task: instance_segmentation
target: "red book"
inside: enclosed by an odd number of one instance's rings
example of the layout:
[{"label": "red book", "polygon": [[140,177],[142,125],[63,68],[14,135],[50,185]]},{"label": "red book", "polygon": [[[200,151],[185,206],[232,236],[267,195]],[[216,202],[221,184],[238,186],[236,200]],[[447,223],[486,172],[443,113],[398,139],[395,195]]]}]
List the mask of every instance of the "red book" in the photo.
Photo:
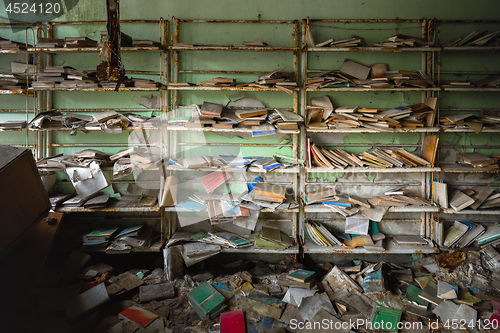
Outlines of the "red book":
[{"label": "red book", "polygon": [[246,333],[245,326],[245,322],[243,312],[242,310],[236,310],[228,312],[220,314],[221,329],[221,333]]},{"label": "red book", "polygon": [[146,310],[136,306],[133,306],[119,313],[119,317],[125,319],[127,319],[134,322],[143,327],[147,326],[150,323],[157,318],[158,318],[158,315]]}]

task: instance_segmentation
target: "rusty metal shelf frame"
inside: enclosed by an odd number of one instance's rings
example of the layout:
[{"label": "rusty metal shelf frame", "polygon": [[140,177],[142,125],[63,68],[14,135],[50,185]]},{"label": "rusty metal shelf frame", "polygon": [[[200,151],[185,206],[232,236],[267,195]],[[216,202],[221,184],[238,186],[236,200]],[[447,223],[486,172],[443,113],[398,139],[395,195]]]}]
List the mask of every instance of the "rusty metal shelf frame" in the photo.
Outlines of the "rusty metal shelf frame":
[{"label": "rusty metal shelf frame", "polygon": [[[105,88],[100,87],[96,88],[28,88],[28,91],[65,91],[76,92],[74,91],[83,92],[100,92],[98,91],[107,92],[113,92],[116,90],[113,88]],[[130,87],[126,87],[124,88],[119,88],[118,92],[122,92],[145,91],[159,91],[163,88],[157,87],[159,88],[142,88]]]},{"label": "rusty metal shelf frame", "polygon": [[438,253],[441,251],[436,247],[432,247],[427,245],[407,246],[399,245],[395,245],[390,241],[385,241],[386,249],[385,251],[380,251],[370,250],[369,247],[360,247],[352,249],[345,248],[341,246],[337,245],[331,247],[325,246],[320,246],[315,244],[308,240],[306,240],[303,249],[304,253],[329,254],[377,254],[381,255],[386,254],[418,254],[416,253],[425,254]]},{"label": "rusty metal shelf frame", "polygon": [[325,167],[315,167],[311,168],[305,168],[305,173],[415,173],[438,172],[442,169],[438,167],[419,167],[397,168],[390,168],[360,167],[348,167],[344,169],[329,168]]},{"label": "rusty metal shelf frame", "polygon": [[[435,206],[392,206],[394,207],[389,207],[388,212],[391,213],[410,213],[431,212],[438,212],[439,208]],[[314,206],[305,206],[303,210],[307,213],[334,213],[332,210],[325,206],[324,207]]]},{"label": "rusty metal shelf frame", "polygon": [[306,128],[305,131],[308,133],[420,133],[435,132],[439,132],[440,128],[438,127],[433,127],[411,128],[395,128],[390,131],[379,131],[374,129],[359,127],[361,128],[353,128],[331,129],[310,129]]},{"label": "rusty metal shelf frame", "polygon": [[[434,73],[434,53],[440,51],[440,47],[399,48],[367,47],[338,48],[312,47],[307,45],[307,38],[302,38],[302,79],[301,86],[302,114],[305,115],[307,108],[306,104],[308,92],[409,92],[420,93],[422,98],[441,92],[440,87],[424,88],[373,88],[351,87],[336,87],[313,89],[304,86],[309,72],[319,72],[320,70],[308,69],[308,52],[315,52],[321,53],[328,52],[395,52],[399,53],[414,52],[421,52],[421,67],[424,72],[429,74]],[[398,173],[402,174],[410,172],[422,174],[419,186],[423,197],[430,197],[430,174],[441,170],[437,167],[395,168],[357,168],[335,169],[314,167],[305,169],[301,174],[301,193],[306,193],[306,186],[315,186],[314,182],[309,181],[309,175],[317,172],[334,173],[365,173],[369,172],[382,173]],[[377,23],[395,23],[400,24],[411,23],[420,25],[422,36],[425,40],[429,40],[431,23],[427,19],[405,20],[378,20],[374,19],[362,20],[356,20],[344,19],[336,20],[324,19],[312,20],[308,19],[302,19],[302,36],[308,35],[311,24],[324,22],[335,23],[365,23],[373,25]],[[437,248],[408,247],[408,249],[399,248],[382,252],[371,251],[362,249],[348,250],[337,248],[328,249],[324,247],[307,245],[307,240],[304,249],[305,253],[431,253],[437,252]],[[420,235],[427,238],[432,238],[431,222],[432,214],[438,211],[438,207],[426,207],[426,209],[417,209],[402,207],[391,207],[393,211],[399,209],[404,213],[420,213]],[[302,159],[306,156],[305,145],[305,140],[307,133],[321,133],[325,134],[332,133],[384,133],[380,131],[361,128],[351,128],[349,129],[324,129],[312,130],[304,129],[302,133],[301,152]],[[407,129],[396,129],[390,133],[421,133],[422,137],[428,133],[439,133],[439,126],[429,128]],[[304,240],[304,227],[303,223],[306,219],[307,206],[301,214],[301,236]],[[339,146],[356,146],[356,144],[335,144]],[[357,144],[360,146],[368,144]]]},{"label": "rusty metal shelf frame", "polygon": [[312,91],[313,92],[318,92],[316,91],[323,92],[368,92],[372,91],[379,92],[436,92],[442,89],[437,87],[430,88],[432,87],[426,88],[373,88],[353,87],[325,88],[320,88],[314,89],[306,88],[305,90],[308,92]]},{"label": "rusty metal shelf frame", "polygon": [[[434,67],[433,77],[438,84],[441,82],[441,75],[451,74],[460,75],[491,75],[498,74],[498,71],[485,72],[481,71],[441,71],[442,55],[455,55],[459,53],[469,54],[492,53],[498,53],[500,47],[478,46],[466,46],[464,47],[442,47],[441,51],[437,53],[436,65]],[[450,24],[457,24],[463,26],[471,25],[471,30],[484,30],[485,24],[499,26],[500,20],[434,20],[429,30],[440,45],[441,29]],[[440,166],[444,174],[492,174],[500,172],[500,170],[491,170],[468,168],[465,166],[457,165],[441,164]],[[500,211],[496,210],[463,210],[458,212],[450,208],[446,209],[442,208],[441,215],[449,218],[456,214],[496,216],[500,215]],[[442,93],[451,92],[473,93],[476,92],[491,93],[500,92],[500,88],[466,87],[441,87]],[[475,113],[482,111],[480,108],[471,109],[457,108],[440,108],[438,103],[438,120],[441,112],[447,113],[455,111],[464,111]],[[470,148],[499,148],[500,146],[483,146],[444,144],[440,143],[438,147],[438,157],[439,155],[439,149],[443,147]],[[456,128],[446,128],[442,127],[442,132],[447,133],[462,133],[466,136],[470,133],[474,135],[472,129]],[[500,129],[483,129],[480,133],[500,133]],[[465,183],[461,182],[460,185],[465,186],[472,186],[480,184],[478,183]],[[436,216],[438,223],[442,225],[439,214]],[[442,175],[438,173],[436,178],[438,182]],[[441,237],[440,232],[434,231]],[[477,28],[481,24],[484,28]],[[432,239],[438,241],[437,237]]]},{"label": "rusty metal shelf frame", "polygon": [[491,215],[500,216],[500,210],[494,209],[486,209],[480,210],[482,209],[476,210],[467,210],[455,211],[454,209],[450,208],[445,208],[447,209],[442,209],[442,213],[444,214],[461,215],[459,214],[468,215]]},{"label": "rusty metal shelf frame", "polygon": [[[30,113],[36,114],[36,107],[39,100],[39,96],[33,92],[29,92],[27,88],[22,89],[16,89],[10,90],[4,89],[0,89],[0,95],[13,95],[26,97],[26,107],[23,109],[18,109],[0,110],[1,113],[24,113],[26,116],[26,121],[29,122]],[[41,25],[40,21],[35,23],[0,23],[0,28],[5,27],[25,27],[25,42],[26,50],[0,50],[0,54],[33,54],[33,52],[28,52],[28,36],[33,37],[33,44],[37,36],[36,35],[37,30]],[[33,143],[30,143],[29,134],[26,128],[18,129],[0,130],[3,132],[9,132],[26,131],[26,140],[25,144],[13,144],[13,146],[27,148],[31,150],[36,160],[37,159],[41,158],[43,153],[41,145],[42,141],[42,137],[39,135],[33,136]],[[36,69],[39,65],[40,59],[35,55],[33,58]],[[29,104],[29,99],[32,98],[34,102],[33,109],[30,109]],[[34,73],[30,73],[28,69],[27,76],[33,77]]]},{"label": "rusty metal shelf frame", "polygon": [[[181,30],[181,24],[198,23],[207,23],[208,28],[211,23],[248,24],[255,24],[290,25],[293,29],[293,47],[251,47],[241,46],[223,47],[203,46],[193,47],[173,46],[169,47],[171,54],[171,76],[169,82],[179,83],[179,74],[189,73],[194,74],[255,74],[260,75],[268,72],[246,70],[248,71],[200,70],[180,69],[180,52],[200,51],[223,52],[293,52],[293,76],[297,83],[299,78],[299,65],[298,54],[300,50],[299,45],[299,21],[263,21],[241,20],[183,20],[172,17],[171,44],[179,43],[179,34]],[[172,116],[176,117],[179,106],[179,92],[194,93],[198,91],[237,91],[279,93],[285,93],[281,90],[276,88],[242,87],[222,87],[188,86],[184,87],[167,85],[167,89],[170,93]],[[197,132],[234,133],[251,133],[251,129],[236,128],[232,129],[202,128],[186,128],[177,126],[167,125],[166,130],[169,150],[165,152],[171,156],[177,155],[177,147],[184,146],[193,146],[202,144],[197,142],[179,143],[177,136],[178,131]],[[298,158],[298,151],[299,143],[298,136],[301,130],[293,131],[286,131],[276,130],[277,134],[290,134],[292,138],[292,144],[276,144],[230,143],[221,143],[207,142],[202,145],[215,146],[245,146],[278,147],[294,147],[294,157]],[[240,253],[299,253],[299,247],[296,245],[284,251],[277,251],[253,248],[234,249],[223,250],[223,252]],[[280,212],[291,212],[292,233],[295,243],[299,244],[297,239],[299,223],[298,216],[299,208]],[[298,202],[298,192],[299,186],[297,174],[299,167],[292,170],[279,170],[275,173],[282,173],[295,174],[292,183],[296,202]],[[292,94],[293,106],[292,110],[300,114],[298,97],[300,88],[294,87]],[[177,225],[172,225],[170,230],[174,231]]]},{"label": "rusty metal shelf frame", "polygon": [[[101,48],[99,47],[90,47],[68,48],[41,48],[35,47],[33,48],[28,48],[27,52],[59,53],[74,52],[100,52]],[[138,52],[136,51],[145,52],[157,52],[162,50],[162,47],[158,46],[156,47],[121,47],[121,52]]]}]

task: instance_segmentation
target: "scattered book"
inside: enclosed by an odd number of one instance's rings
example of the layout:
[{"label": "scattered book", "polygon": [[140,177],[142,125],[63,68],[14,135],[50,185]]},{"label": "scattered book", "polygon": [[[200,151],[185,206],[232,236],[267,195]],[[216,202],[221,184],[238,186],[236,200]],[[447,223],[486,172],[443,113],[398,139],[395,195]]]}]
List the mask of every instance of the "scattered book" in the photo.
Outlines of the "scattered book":
[{"label": "scattered book", "polygon": [[301,269],[289,273],[286,277],[289,279],[300,282],[304,283],[313,278],[314,278],[316,273],[313,271],[309,271]]}]

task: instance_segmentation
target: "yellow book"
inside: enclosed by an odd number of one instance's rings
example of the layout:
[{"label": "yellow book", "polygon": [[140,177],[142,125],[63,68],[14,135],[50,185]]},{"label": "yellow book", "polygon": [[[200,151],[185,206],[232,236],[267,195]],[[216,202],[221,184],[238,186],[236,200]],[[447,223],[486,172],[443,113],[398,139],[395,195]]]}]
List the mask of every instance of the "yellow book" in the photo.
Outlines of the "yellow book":
[{"label": "yellow book", "polygon": [[362,157],[360,157],[364,160],[381,167],[387,168],[388,166],[373,160],[364,156]]}]

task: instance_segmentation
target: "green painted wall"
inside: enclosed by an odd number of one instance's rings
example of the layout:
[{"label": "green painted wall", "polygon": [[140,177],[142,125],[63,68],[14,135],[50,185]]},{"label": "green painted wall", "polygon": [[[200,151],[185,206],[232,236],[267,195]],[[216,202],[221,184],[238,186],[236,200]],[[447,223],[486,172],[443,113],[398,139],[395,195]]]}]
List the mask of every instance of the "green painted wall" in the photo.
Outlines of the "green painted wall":
[{"label": "green painted wall", "polygon": [[[456,19],[497,19],[500,11],[500,1],[492,0],[467,1],[395,0],[372,1],[366,0],[245,0],[186,0],[182,1],[164,0],[127,0],[120,3],[121,16],[122,20],[131,19],[158,20],[161,16],[168,21],[173,17],[188,19],[300,20],[308,17],[312,19],[330,18],[335,19],[417,19],[421,18]],[[150,96],[152,93],[74,93],[60,92],[54,94],[54,105],[61,108],[96,108],[115,107],[132,108],[141,107],[135,102],[139,97]],[[367,107],[377,104],[380,108],[414,103],[420,100],[420,94],[391,94],[390,100],[383,94],[351,94],[330,94],[335,106],[355,103]],[[232,39],[239,40],[252,37],[257,32],[246,26],[233,26],[229,31],[194,28],[184,31],[183,41],[222,42]],[[75,7],[54,21],[89,21],[106,19],[104,0],[81,0]],[[385,61],[391,64],[390,69],[416,69],[420,66],[419,54],[411,54],[400,59],[399,54],[348,54],[351,58],[366,64]],[[482,107],[498,107],[498,93],[484,94],[448,94],[439,96],[443,106],[477,107],[479,100]],[[54,140],[67,143],[126,142],[126,134],[112,135],[94,132],[72,136],[67,132],[54,133]],[[102,61],[96,54],[59,54],[54,57],[54,65],[67,65],[82,69],[93,69]],[[162,70],[161,58],[156,54],[124,54],[123,59],[127,69]],[[499,63],[486,54],[487,60],[471,62],[469,57],[454,58],[445,63],[443,69],[454,68],[464,68],[476,70],[499,70]],[[100,31],[104,29],[104,25],[76,25],[56,28],[55,37],[84,35],[98,40]],[[202,103],[205,99],[216,102],[245,96],[256,97],[253,93],[212,94],[204,92],[196,95],[183,94],[182,103]],[[150,24],[130,25],[123,24],[122,30],[137,39],[159,39],[159,26]],[[310,57],[310,67],[338,69],[347,54],[336,54],[326,60]],[[220,53],[206,54],[201,58],[184,59],[192,66],[219,66],[225,62]],[[33,133],[16,132],[12,133],[0,133],[0,143],[16,143],[33,142]],[[25,108],[26,99],[16,96],[1,96],[2,108]],[[270,58],[259,62],[263,70],[273,70],[291,59]],[[254,55],[241,55],[234,69],[252,67],[255,63]],[[464,34],[471,30],[467,27],[454,27],[442,33],[443,41],[458,33]],[[1,27],[0,36],[24,41],[24,31],[13,32]],[[364,30],[370,39],[381,41],[394,32]],[[368,138],[351,136],[343,142],[353,142],[359,139],[370,144],[380,142],[380,136],[373,135]],[[276,97],[263,97],[283,107],[291,107],[284,93]],[[467,140],[471,142],[495,142],[496,136],[485,135],[473,137],[469,135]],[[394,138],[399,143],[416,143],[419,138],[415,134]],[[7,70],[13,55],[1,55],[0,67],[2,72]],[[283,31],[269,31],[266,40],[280,42]],[[2,113],[0,119],[25,119],[25,114]],[[331,31],[318,29],[315,33],[319,40],[326,39]],[[350,35],[350,26],[335,30],[336,34]],[[53,152],[73,153],[81,148],[57,149]],[[223,142],[231,140],[208,134],[209,137]],[[112,153],[120,148],[104,148],[105,152]],[[355,29],[372,29],[369,25],[360,25]],[[454,135],[449,134],[441,140],[453,140]],[[191,79],[198,82],[207,78],[199,76]],[[0,2],[0,11],[5,12],[4,4]],[[28,106],[32,108],[33,103],[30,99]],[[322,93],[313,93],[308,96],[320,95]],[[224,54],[228,59],[234,55]],[[418,31],[418,26],[411,31]]]}]

